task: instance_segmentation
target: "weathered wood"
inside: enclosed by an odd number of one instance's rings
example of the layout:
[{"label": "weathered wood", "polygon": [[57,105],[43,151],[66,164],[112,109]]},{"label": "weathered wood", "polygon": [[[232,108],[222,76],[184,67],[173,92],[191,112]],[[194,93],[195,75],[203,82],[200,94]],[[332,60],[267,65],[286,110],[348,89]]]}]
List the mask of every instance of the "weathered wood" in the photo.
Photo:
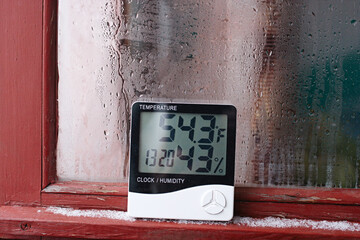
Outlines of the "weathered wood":
[{"label": "weathered wood", "polygon": [[41,194],[41,203],[46,206],[67,206],[75,208],[82,208],[113,209],[126,211],[127,207],[127,199],[128,187],[127,183],[96,183],[86,182],[73,181],[69,182],[60,182],[50,185],[44,189]]},{"label": "weathered wood", "polygon": [[360,205],[360,195],[358,189],[345,189],[323,188],[279,188],[257,187],[237,187],[235,193],[235,198],[240,201],[257,202],[259,201],[264,202],[277,202],[298,203],[302,203],[341,204]]},{"label": "weathered wood", "polygon": [[344,220],[356,222],[360,221],[360,210],[358,206],[344,205],[316,204],[285,203],[267,202],[235,202],[235,215],[240,216],[258,217],[259,218],[273,216],[271,217],[294,218],[302,219],[325,220]]},{"label": "weathered wood", "polygon": [[67,182],[59,182],[52,184],[45,188],[42,192],[45,193],[54,193],[77,194],[87,194],[94,195],[123,196],[127,196],[128,192],[128,183],[108,183],[90,182],[72,181]]},{"label": "weathered wood", "polygon": [[51,213],[44,208],[34,207],[14,207],[6,206],[0,208],[0,232],[9,236],[25,236],[71,237],[101,239],[184,239],[188,238],[193,239],[292,239],[355,239],[360,237],[360,232],[356,231],[324,230],[304,228],[300,227],[296,228],[252,227],[242,225],[232,224],[223,225],[199,224],[192,223],[184,224],[177,222],[164,222],[144,221],[138,220],[134,222],[107,218],[103,217],[91,217],[67,216]]},{"label": "weathered wood", "polygon": [[43,57],[42,62],[43,66],[42,87],[42,103],[43,101],[42,110],[42,132],[43,136],[42,141],[42,154],[43,158],[42,179],[42,186],[43,188],[56,181],[56,156],[57,128],[57,82],[58,78],[57,73],[57,6],[58,2],[55,0],[44,0],[43,11]]},{"label": "weathered wood", "polygon": [[[360,220],[360,209],[358,206],[348,205],[313,204],[270,202],[247,202],[235,201],[235,216],[258,217],[275,217],[308,219],[321,220],[344,220],[356,222]],[[70,194],[62,193],[58,194],[54,193],[42,193],[42,204],[45,206],[55,206],[70,207],[84,209],[112,209],[126,211],[127,209],[127,196],[104,195],[86,194]]]},{"label": "weathered wood", "polygon": [[[358,189],[342,189],[320,188],[282,188],[260,187],[235,187],[235,198],[237,201],[254,202],[273,202],[296,203],[307,203],[339,205],[360,205],[360,197]],[[127,196],[128,187],[128,183],[109,183],[91,182],[70,181],[66,182],[59,182],[52,184],[41,192],[52,193],[89,194],[115,196]]]},{"label": "weathered wood", "polygon": [[[269,217],[267,216],[294,218],[324,220],[337,220],[360,221],[360,209],[357,205],[359,197],[356,195],[357,189],[306,189],[272,188],[236,187],[235,192],[235,215],[241,216],[258,217]],[[73,181],[71,182],[60,182],[50,185],[42,191],[42,204],[49,206],[68,206],[76,208],[90,208],[127,210],[127,183],[94,183]]]},{"label": "weathered wood", "polygon": [[43,193],[41,197],[42,205],[45,206],[59,206],[76,208],[85,209],[83,208],[90,209],[110,209],[126,211],[127,207],[127,197],[121,196],[92,195],[76,194],[55,194]]},{"label": "weathered wood", "polygon": [[1,1],[0,8],[0,127],[0,204],[20,203],[35,204],[40,203],[41,177],[41,107],[42,93],[41,89],[42,65],[42,0],[19,0],[15,1]]},{"label": "weathered wood", "polygon": [[[312,230],[301,228],[286,228],[282,229],[239,226],[235,224],[223,225],[204,225],[145,221],[130,222],[104,218],[68,217],[47,212],[40,207],[1,206],[2,205],[40,205],[40,199],[43,205],[64,206],[78,208],[93,208],[126,210],[127,196],[127,184],[74,182],[66,183],[54,183],[56,178],[54,156],[56,137],[56,23],[56,0],[7,0],[0,3],[0,156],[0,238],[9,238],[40,239],[40,236],[55,237],[103,238],[108,239],[128,238],[149,239],[181,239],[185,238],[198,239],[289,239],[333,239],[360,238],[359,232]],[[277,216],[281,217],[360,221],[360,196],[357,189],[325,189],[257,188],[236,188],[235,214],[254,217]],[[43,170],[41,170],[41,154],[43,154]],[[46,187],[41,193],[41,186]]]}]

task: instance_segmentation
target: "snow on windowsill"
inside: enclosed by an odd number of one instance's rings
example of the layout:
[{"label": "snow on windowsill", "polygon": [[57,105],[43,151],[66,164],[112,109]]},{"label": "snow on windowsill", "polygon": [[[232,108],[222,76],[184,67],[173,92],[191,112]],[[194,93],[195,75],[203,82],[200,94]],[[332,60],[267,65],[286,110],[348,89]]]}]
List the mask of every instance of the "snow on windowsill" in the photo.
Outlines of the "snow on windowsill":
[{"label": "snow on windowsill", "polygon": [[[200,221],[172,220],[171,222],[182,224],[208,224],[212,225],[214,224],[219,225],[236,224],[240,226],[254,227],[278,228],[304,228],[322,230],[328,230],[332,231],[336,230],[341,231],[353,231],[360,232],[360,224],[346,221],[319,221],[303,219],[288,219],[272,217],[261,218],[241,217],[233,217],[233,220],[228,222]],[[135,221],[135,218],[128,216],[127,212],[111,210],[81,210],[69,208],[54,207],[50,207],[45,210],[54,214],[58,214],[71,217],[105,218],[118,220],[131,221]],[[168,222],[171,220],[162,220],[156,219],[148,220],[145,221]]]},{"label": "snow on windowsill", "polygon": [[50,212],[54,214],[58,214],[70,217],[80,217],[101,218],[105,218],[118,220],[131,221],[135,221],[135,218],[133,218],[127,215],[127,212],[122,211],[110,210],[93,210],[95,209],[88,210],[84,210],[68,208],[54,207],[49,207],[44,211],[49,212]]}]

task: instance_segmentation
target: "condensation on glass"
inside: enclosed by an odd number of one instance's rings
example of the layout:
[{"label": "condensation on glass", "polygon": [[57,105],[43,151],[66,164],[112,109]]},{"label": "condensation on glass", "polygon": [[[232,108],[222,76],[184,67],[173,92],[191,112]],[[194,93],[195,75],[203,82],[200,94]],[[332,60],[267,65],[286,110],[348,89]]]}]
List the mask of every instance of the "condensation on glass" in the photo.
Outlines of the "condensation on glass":
[{"label": "condensation on glass", "polygon": [[342,1],[301,1],[257,0],[235,1],[216,0],[206,1],[184,0],[180,1],[81,0],[77,1],[59,0],[59,127],[57,157],[57,173],[60,180],[72,180],[117,182],[126,181],[128,158],[131,103],[140,99],[171,101],[231,103],[238,108],[236,168],[236,185],[293,186],[358,187],[360,168],[360,22],[360,2],[356,0]]}]

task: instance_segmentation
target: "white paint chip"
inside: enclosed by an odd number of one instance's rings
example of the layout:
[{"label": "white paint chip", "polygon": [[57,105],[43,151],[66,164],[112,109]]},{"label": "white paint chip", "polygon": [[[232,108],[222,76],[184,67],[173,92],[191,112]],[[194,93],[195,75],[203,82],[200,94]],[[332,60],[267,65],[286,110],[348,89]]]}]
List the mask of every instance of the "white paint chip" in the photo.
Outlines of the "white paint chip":
[{"label": "white paint chip", "polygon": [[[280,228],[301,228],[317,230],[342,231],[347,231],[360,232],[360,224],[346,221],[319,221],[304,219],[288,219],[271,217],[263,218],[235,217],[233,220],[225,223],[224,222],[183,220],[173,220],[173,221],[161,219],[140,219],[144,221],[165,222],[172,222],[180,224],[196,224],[219,225],[236,224],[240,226],[254,227]],[[71,217],[81,217],[104,218],[128,221],[135,221],[135,219],[127,215],[128,212],[111,210],[81,210],[69,208],[54,207],[50,207],[45,210],[54,214],[58,214]]]}]

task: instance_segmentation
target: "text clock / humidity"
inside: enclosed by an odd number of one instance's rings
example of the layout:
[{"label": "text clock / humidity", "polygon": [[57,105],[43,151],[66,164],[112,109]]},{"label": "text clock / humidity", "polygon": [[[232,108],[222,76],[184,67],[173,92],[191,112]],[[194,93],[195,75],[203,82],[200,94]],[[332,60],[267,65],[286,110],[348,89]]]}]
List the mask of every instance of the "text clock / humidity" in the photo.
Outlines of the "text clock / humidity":
[{"label": "text clock / humidity", "polygon": [[133,217],[179,219],[208,220],[229,220],[233,217],[234,183],[235,138],[236,128],[236,108],[231,105],[163,103],[145,102],[135,102],[132,107],[132,117],[128,206],[128,214]]}]

